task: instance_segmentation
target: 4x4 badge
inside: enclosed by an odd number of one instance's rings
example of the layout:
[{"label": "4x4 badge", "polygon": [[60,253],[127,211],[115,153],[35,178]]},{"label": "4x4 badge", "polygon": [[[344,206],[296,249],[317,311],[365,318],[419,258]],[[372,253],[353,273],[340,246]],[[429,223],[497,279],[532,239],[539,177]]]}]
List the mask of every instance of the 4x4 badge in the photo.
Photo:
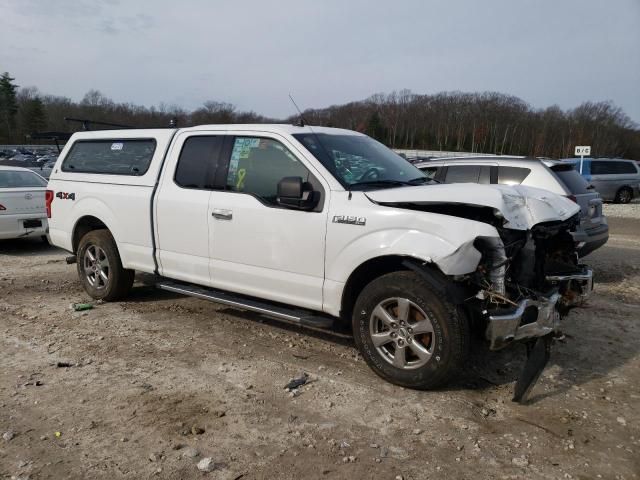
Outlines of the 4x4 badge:
[{"label": "4x4 badge", "polygon": [[333,217],[333,223],[340,223],[354,225],[359,225],[364,226],[366,223],[366,217],[346,216],[341,215],[337,215]]}]

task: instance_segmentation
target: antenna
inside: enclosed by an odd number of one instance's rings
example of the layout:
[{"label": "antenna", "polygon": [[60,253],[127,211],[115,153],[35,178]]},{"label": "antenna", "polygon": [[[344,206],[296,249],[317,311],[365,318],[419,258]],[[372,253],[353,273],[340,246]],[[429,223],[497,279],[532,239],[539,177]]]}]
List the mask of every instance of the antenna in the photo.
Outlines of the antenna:
[{"label": "antenna", "polygon": [[[315,139],[320,148],[323,150],[326,156],[330,161],[333,157],[329,152],[317,134],[309,124],[308,127]],[[305,125],[303,114],[293,98],[291,94],[289,94],[289,97],[299,114],[299,122],[296,126],[304,127]],[[319,159],[322,164],[333,173],[335,166],[332,168],[328,165],[323,162]],[[351,200],[352,196],[351,189],[349,185],[348,192],[348,200]]]},{"label": "antenna", "polygon": [[289,94],[289,97],[294,106],[298,112],[299,114],[299,122],[295,125],[297,126],[304,127],[305,123],[303,115],[300,109],[293,98],[291,94]]}]

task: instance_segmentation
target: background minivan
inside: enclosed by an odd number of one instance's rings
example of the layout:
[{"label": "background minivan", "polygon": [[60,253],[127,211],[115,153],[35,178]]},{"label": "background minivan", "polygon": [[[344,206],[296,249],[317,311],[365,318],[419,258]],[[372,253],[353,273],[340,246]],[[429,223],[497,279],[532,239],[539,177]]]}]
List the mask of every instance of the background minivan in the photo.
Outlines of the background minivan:
[{"label": "background minivan", "polygon": [[[634,198],[640,196],[640,169],[635,160],[613,159],[596,159],[588,158],[583,161],[582,175],[590,182],[600,194],[604,201],[612,201],[616,203],[628,203]],[[580,160],[574,159],[568,159],[564,162],[571,162],[576,170],[580,170]]]}]

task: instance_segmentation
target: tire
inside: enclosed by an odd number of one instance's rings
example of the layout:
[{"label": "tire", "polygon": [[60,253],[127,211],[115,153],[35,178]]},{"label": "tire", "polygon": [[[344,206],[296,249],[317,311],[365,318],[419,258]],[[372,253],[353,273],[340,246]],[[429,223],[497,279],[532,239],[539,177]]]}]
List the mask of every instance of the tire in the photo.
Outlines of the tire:
[{"label": "tire", "polygon": [[116,244],[109,230],[101,229],[91,231],[84,235],[80,241],[77,253],[77,269],[80,280],[85,290],[92,298],[107,301],[112,301],[124,298],[129,292],[134,281],[135,271],[123,268]]},{"label": "tire", "polygon": [[614,203],[618,203],[627,204],[633,199],[633,192],[630,188],[626,187],[622,187],[617,191],[615,196]]},{"label": "tire", "polygon": [[415,389],[431,389],[447,383],[459,372],[465,361],[469,350],[469,324],[462,312],[446,300],[444,286],[433,285],[415,272],[402,271],[386,274],[374,280],[363,289],[356,302],[352,319],[354,339],[356,344],[368,365],[380,376],[393,384]]},{"label": "tire", "polygon": [[48,238],[46,235],[42,235],[41,237],[41,241],[46,245],[50,245]]}]

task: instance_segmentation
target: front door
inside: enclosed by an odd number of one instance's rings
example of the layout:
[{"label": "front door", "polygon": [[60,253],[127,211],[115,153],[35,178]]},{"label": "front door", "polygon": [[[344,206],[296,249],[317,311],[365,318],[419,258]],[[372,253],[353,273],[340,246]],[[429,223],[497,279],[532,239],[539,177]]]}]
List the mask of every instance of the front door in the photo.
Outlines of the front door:
[{"label": "front door", "polygon": [[[299,156],[294,155],[283,139],[273,137],[248,135],[232,137],[228,156],[224,190],[212,190],[209,204],[211,275],[213,285],[222,289],[308,308],[321,310],[324,275],[324,259],[327,210],[324,192],[328,191]],[[322,199],[315,211],[302,211],[279,207],[276,200],[278,182],[284,177],[301,177],[312,184],[315,191],[322,191]]]}]

